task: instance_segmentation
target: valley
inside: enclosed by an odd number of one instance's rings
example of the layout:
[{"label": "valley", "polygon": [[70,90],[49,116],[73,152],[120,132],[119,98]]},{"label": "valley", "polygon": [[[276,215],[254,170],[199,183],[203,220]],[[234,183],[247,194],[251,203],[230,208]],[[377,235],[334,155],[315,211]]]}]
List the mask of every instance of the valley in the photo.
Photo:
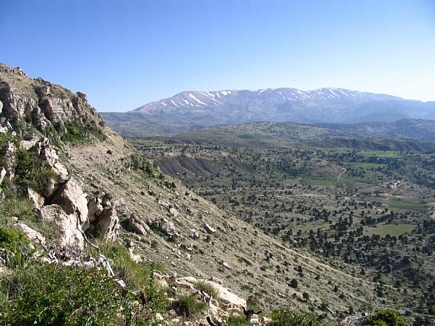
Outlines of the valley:
[{"label": "valley", "polygon": [[[289,139],[272,132],[277,126],[271,123],[270,128],[253,128],[249,125],[200,130],[168,138],[130,139],[132,143],[164,173],[178,179],[185,185],[220,208],[262,230],[267,234],[282,241],[284,245],[307,251],[334,266],[341,266],[351,275],[368,278],[375,282],[374,295],[383,301],[394,293],[404,293],[403,299],[410,310],[432,315],[435,295],[434,288],[435,264],[432,257],[435,249],[435,152],[432,144],[412,141],[359,138],[331,138],[313,141],[319,133],[319,128],[297,127],[292,129],[294,134],[303,129],[306,141],[297,142],[295,137]],[[416,288],[420,294],[409,295]]]}]

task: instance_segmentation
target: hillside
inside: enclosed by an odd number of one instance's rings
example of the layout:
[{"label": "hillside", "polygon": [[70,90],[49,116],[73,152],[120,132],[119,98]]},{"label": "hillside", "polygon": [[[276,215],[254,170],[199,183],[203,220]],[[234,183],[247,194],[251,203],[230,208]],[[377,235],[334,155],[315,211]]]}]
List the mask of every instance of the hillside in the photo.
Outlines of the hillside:
[{"label": "hillside", "polygon": [[277,88],[252,91],[246,90],[231,90],[207,92],[183,92],[169,98],[147,104],[133,111],[122,113],[102,113],[109,126],[123,136],[136,137],[159,135],[171,135],[192,130],[221,125],[234,125],[256,121],[279,122],[292,122],[308,124],[319,123],[333,123],[348,124],[368,122],[392,122],[403,119],[435,119],[435,103],[406,100],[400,98],[382,94],[376,94],[343,89],[325,88],[309,91],[305,91],[289,88]]},{"label": "hillside", "polygon": [[[309,311],[335,321],[388,307],[403,311],[407,310],[413,297],[421,295],[418,289],[410,289],[406,301],[400,292],[388,284],[384,285],[385,296],[378,297],[379,283],[371,277],[377,272],[369,267],[364,275],[354,273],[354,266],[318,256],[266,233],[197,195],[197,189],[190,189],[162,172],[130,144],[105,126],[104,121],[88,103],[84,93],[74,94],[60,86],[38,79],[31,79],[20,70],[1,65],[0,73],[0,114],[2,125],[0,136],[0,182],[1,186],[0,223],[2,254],[0,275],[2,282],[0,319],[8,325],[11,317],[32,324],[37,319],[43,324],[50,324],[45,318],[66,318],[68,305],[77,301],[79,305],[71,308],[70,318],[77,316],[93,319],[92,325],[111,324],[144,324],[138,318],[168,325],[204,325],[206,314],[225,321],[234,312],[240,312],[242,305],[262,310],[268,318],[273,308]],[[199,280],[220,291],[205,309],[196,314],[189,308],[198,305],[208,296],[199,290]],[[31,301],[40,293],[39,299],[56,301],[68,294],[63,304],[46,302],[39,305]],[[78,287],[77,292],[61,287],[77,277],[85,277],[71,286]],[[63,280],[55,281],[50,291],[44,287],[53,278],[60,277],[67,273]],[[114,317],[110,322],[98,320],[100,311]],[[152,277],[135,278],[133,272],[141,274],[150,269]],[[124,310],[115,305],[110,300],[128,305]],[[36,282],[27,290],[28,277]],[[122,319],[122,313],[131,309],[132,314]],[[154,280],[158,280],[163,292],[159,292]],[[104,298],[92,299],[107,290]],[[30,310],[5,309],[23,306]],[[51,277],[33,275],[34,271]],[[107,306],[98,306],[101,302],[107,302]],[[20,293],[30,297],[20,297]]]}]

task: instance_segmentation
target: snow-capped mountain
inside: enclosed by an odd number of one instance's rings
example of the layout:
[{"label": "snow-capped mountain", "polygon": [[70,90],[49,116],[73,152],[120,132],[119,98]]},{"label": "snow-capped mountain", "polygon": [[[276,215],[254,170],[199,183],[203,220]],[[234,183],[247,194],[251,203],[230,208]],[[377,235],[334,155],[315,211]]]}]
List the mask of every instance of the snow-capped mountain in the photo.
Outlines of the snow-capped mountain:
[{"label": "snow-capped mountain", "polygon": [[303,91],[292,88],[279,88],[275,89],[203,91],[185,91],[168,98],[147,104],[127,113],[102,113],[109,126],[121,134],[131,136],[142,134],[137,131],[145,127],[147,135],[172,134],[194,129],[220,125],[232,125],[255,121],[283,122],[288,121],[302,123],[346,123],[369,122],[389,122],[407,118],[414,119],[428,119],[435,120],[435,102],[424,102],[413,100],[406,100],[398,97],[382,94],[377,94],[337,88],[325,88],[308,91]]},{"label": "snow-capped mountain", "polygon": [[257,111],[265,106],[267,107],[285,104],[290,104],[301,106],[315,107],[324,105],[327,103],[341,104],[370,101],[403,100],[400,98],[388,95],[361,92],[343,89],[325,88],[308,91],[303,91],[292,88],[276,88],[278,89],[244,90],[227,90],[206,92],[196,91],[187,91],[177,94],[172,97],[149,103],[133,111],[149,114],[168,112],[176,112],[180,113],[195,112],[204,112],[204,109],[209,110],[226,110],[226,107],[231,106],[233,110],[242,110],[244,109]]}]

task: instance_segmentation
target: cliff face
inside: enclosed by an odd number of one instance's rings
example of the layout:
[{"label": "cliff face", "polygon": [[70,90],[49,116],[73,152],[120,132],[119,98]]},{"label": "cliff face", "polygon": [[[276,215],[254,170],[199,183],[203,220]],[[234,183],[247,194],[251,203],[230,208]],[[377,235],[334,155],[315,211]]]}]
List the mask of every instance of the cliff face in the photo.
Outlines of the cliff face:
[{"label": "cliff face", "polygon": [[60,147],[71,141],[86,141],[96,136],[100,139],[104,138],[105,123],[99,114],[88,103],[85,94],[79,92],[75,94],[64,88],[46,81],[41,78],[31,79],[19,68],[12,68],[0,63],[0,196],[5,206],[15,198],[27,198],[34,206],[33,210],[41,220],[51,222],[58,237],[54,242],[62,246],[83,248],[84,242],[83,232],[96,233],[107,239],[117,239],[118,219],[112,207],[100,207],[100,211],[89,211],[87,202],[99,202],[99,198],[85,194],[83,183],[72,174],[65,165],[65,153]]},{"label": "cliff face", "polygon": [[68,132],[69,128],[76,124],[84,125],[91,131],[98,131],[105,127],[105,122],[95,109],[88,104],[86,95],[80,92],[74,93],[58,85],[53,84],[40,78],[33,79],[28,77],[20,68],[11,68],[4,64],[0,63],[0,115],[1,127],[16,131],[33,126],[38,131],[47,136],[56,133],[61,136]]}]

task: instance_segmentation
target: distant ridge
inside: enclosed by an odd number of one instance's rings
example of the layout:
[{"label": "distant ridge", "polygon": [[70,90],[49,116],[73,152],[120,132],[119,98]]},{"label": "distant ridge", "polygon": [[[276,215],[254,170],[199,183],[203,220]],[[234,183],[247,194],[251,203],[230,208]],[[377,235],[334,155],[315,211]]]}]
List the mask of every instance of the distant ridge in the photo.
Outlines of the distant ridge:
[{"label": "distant ridge", "polygon": [[292,88],[277,88],[275,89],[247,90],[227,90],[203,92],[199,91],[185,91],[168,98],[146,104],[132,111],[125,113],[102,113],[109,126],[124,136],[138,136],[169,135],[212,126],[231,125],[257,121],[311,123],[352,123],[375,122],[391,122],[403,119],[424,119],[435,120],[435,102],[423,102],[415,100],[406,100],[399,97],[383,94],[377,94],[337,88],[324,88],[307,91],[303,91]]},{"label": "distant ridge", "polygon": [[335,88],[324,88],[307,91],[303,91],[292,88],[280,88],[272,89],[249,90],[226,90],[206,92],[198,91],[187,91],[176,94],[172,97],[149,103],[134,110],[145,113],[150,113],[165,112],[177,110],[187,109],[191,110],[201,108],[225,107],[226,105],[237,104],[241,102],[248,105],[248,110],[250,105],[271,104],[294,103],[299,105],[304,104],[310,106],[317,106],[323,103],[336,102],[363,102],[372,100],[376,101],[403,100],[402,98],[383,94],[378,94]]}]

